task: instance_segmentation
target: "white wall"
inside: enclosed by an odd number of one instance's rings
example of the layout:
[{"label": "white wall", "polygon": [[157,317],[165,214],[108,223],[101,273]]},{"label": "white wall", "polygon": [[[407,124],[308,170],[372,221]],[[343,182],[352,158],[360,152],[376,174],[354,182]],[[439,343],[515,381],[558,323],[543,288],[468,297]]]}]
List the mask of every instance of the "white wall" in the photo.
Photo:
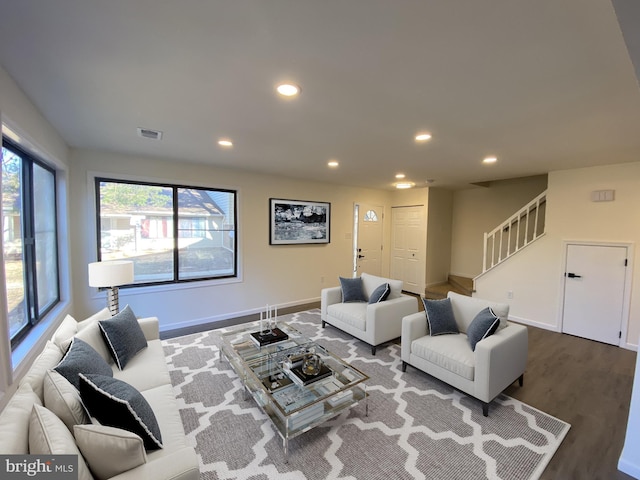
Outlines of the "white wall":
[{"label": "white wall", "polygon": [[[557,331],[561,331],[561,311],[563,271],[563,246],[565,241],[621,242],[636,245],[640,240],[640,163],[625,164],[558,171],[549,173],[546,220],[546,235],[476,281],[477,296],[507,302],[506,295],[508,289],[514,291],[514,298],[508,301],[511,305],[510,316],[523,322]],[[633,269],[629,318],[625,319],[627,335],[622,339],[623,346],[635,349],[640,335],[640,255],[636,253],[629,268]],[[615,189],[615,202],[591,202],[590,197],[592,190]]]},{"label": "white wall", "polygon": [[[141,316],[154,315],[159,317],[162,330],[199,323],[219,320],[259,311],[266,304],[283,306],[318,301],[322,287],[339,285],[338,276],[351,276],[352,265],[353,204],[358,202],[382,205],[388,210],[391,194],[385,191],[345,187],[250,173],[204,165],[83,150],[73,150],[71,157],[71,215],[73,219],[71,244],[74,254],[72,262],[76,303],[75,313],[80,317],[87,316],[103,306],[105,295],[89,287],[87,281],[87,264],[97,259],[96,240],[95,207],[92,173],[136,179],[148,179],[196,186],[238,189],[239,209],[238,237],[241,262],[241,281],[218,285],[196,282],[180,285],[120,289],[120,305],[129,303],[136,314]],[[327,245],[269,246],[269,197],[331,202],[331,242]],[[389,241],[389,226],[385,225],[385,244]],[[383,271],[388,273],[388,258],[384,258]]]},{"label": "white wall", "polygon": [[451,249],[451,268],[450,273],[468,277],[474,277],[482,272],[483,246],[483,234],[492,230],[547,188],[547,179],[546,175],[537,176],[492,182],[485,187],[476,187],[454,192],[453,201],[453,215]]},{"label": "white wall", "polygon": [[[11,354],[10,344],[8,336],[8,324],[5,308],[0,309],[0,365],[0,407],[5,401],[2,391],[11,392],[15,389],[17,380],[34,357],[42,348],[46,334],[54,329],[71,306],[68,252],[66,245],[68,234],[66,205],[68,148],[64,141],[17,85],[4,69],[0,66],[0,117],[4,133],[7,134],[7,127],[13,132],[15,140],[56,169],[58,195],[58,215],[61,221],[59,229],[59,263],[61,274],[61,302],[32,332],[21,344],[21,348]],[[0,267],[0,293],[3,307],[6,296],[3,267]]]},{"label": "white wall", "polygon": [[450,271],[451,263],[453,207],[453,192],[446,190],[434,188],[429,188],[429,195],[428,211],[427,244],[426,286],[428,286],[446,281]]}]

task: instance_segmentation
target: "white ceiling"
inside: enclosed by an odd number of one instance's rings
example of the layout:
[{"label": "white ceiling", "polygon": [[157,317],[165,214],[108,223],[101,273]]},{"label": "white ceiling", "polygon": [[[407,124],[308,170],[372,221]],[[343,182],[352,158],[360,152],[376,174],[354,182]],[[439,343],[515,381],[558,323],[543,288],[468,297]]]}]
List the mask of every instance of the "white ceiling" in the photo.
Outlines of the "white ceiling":
[{"label": "white ceiling", "polygon": [[[564,168],[640,161],[640,89],[612,3],[604,0],[279,0],[0,0],[0,63],[72,147],[146,155],[359,186],[391,188],[396,173],[403,172],[419,186],[434,178],[434,186],[458,188],[472,183],[539,174]],[[274,85],[287,78],[303,86],[300,98],[286,101],[276,96]],[[136,126],[165,132],[160,142],[137,137]],[[434,139],[418,146],[412,138],[420,130],[430,130]],[[226,150],[215,144],[219,137],[230,137],[236,145]],[[480,161],[489,154],[498,156],[498,163],[488,167]],[[331,171],[325,164],[336,157],[341,167]],[[615,0],[617,5],[632,5],[631,0]]]}]

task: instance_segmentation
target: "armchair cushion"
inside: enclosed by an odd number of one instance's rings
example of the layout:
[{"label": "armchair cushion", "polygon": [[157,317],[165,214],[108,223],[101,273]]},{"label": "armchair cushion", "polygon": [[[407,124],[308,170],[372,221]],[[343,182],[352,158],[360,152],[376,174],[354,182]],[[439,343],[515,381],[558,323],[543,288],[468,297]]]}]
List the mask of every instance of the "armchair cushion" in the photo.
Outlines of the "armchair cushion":
[{"label": "armchair cushion", "polygon": [[368,303],[371,304],[378,303],[386,300],[389,296],[391,290],[389,283],[384,283],[376,288],[371,295]]},{"label": "armchair cushion", "polygon": [[366,302],[367,300],[364,291],[361,277],[355,278],[347,278],[339,277],[341,285],[342,291],[343,303],[362,302]]},{"label": "armchair cushion", "polygon": [[486,307],[478,313],[470,325],[467,331],[467,338],[472,351],[475,351],[477,342],[495,333],[498,328],[500,323],[500,319],[493,311],[490,307]]},{"label": "armchair cushion", "polygon": [[458,334],[459,332],[453,312],[450,298],[439,300],[433,300],[423,299],[424,306],[430,333],[431,336],[435,336],[447,334]]}]

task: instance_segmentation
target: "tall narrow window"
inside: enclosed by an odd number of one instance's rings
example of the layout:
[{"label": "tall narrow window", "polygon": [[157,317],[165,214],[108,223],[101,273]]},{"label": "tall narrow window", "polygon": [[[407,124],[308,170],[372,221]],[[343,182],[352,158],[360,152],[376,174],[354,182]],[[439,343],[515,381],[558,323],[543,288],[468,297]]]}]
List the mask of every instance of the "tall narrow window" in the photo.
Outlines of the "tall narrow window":
[{"label": "tall narrow window", "polygon": [[101,260],[129,259],[134,262],[134,284],[171,283],[185,281],[233,277],[237,276],[237,251],[235,231],[236,219],[236,192],[232,191],[180,186],[165,185],[96,178],[98,222],[98,249]]},{"label": "tall narrow window", "polygon": [[3,138],[2,157],[2,190],[3,260],[5,269],[7,302],[10,335],[12,346],[16,346],[32,326],[36,324],[59,300],[57,240],[56,195],[55,172],[30,154],[8,140]]}]

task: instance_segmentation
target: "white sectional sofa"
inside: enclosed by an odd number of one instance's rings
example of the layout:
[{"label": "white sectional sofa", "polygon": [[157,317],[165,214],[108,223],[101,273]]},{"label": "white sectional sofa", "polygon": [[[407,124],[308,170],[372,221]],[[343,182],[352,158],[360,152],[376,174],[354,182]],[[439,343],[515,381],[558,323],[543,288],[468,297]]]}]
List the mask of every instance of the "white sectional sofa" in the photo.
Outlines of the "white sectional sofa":
[{"label": "white sectional sofa", "polygon": [[[420,312],[403,318],[401,344],[402,371],[406,371],[407,364],[413,366],[482,401],[483,413],[487,417],[489,403],[514,381],[519,380],[521,387],[527,362],[528,348],[528,333],[526,327],[508,321],[509,304],[496,303],[451,292],[448,293],[459,333],[430,336],[425,312]],[[489,306],[501,320],[496,332],[478,342],[473,352],[467,338],[467,330],[478,313]]]},{"label": "white sectional sofa", "polygon": [[[67,316],[19,384],[17,391],[0,415],[0,454],[78,454],[79,480],[110,478],[114,480],[199,480],[199,463],[195,451],[187,442],[159,335],[158,321],[156,317],[137,319],[148,345],[132,357],[121,371],[111,358],[96,322],[111,318],[107,309],[82,322],[76,322],[71,316]],[[94,348],[111,365],[113,378],[123,380],[139,391],[152,409],[161,434],[162,448],[145,450],[140,437],[128,431],[93,423],[79,401],[79,392],[66,379],[52,370],[60,361],[72,338],[79,338]]]},{"label": "white sectional sofa", "polygon": [[[403,317],[418,311],[418,302],[416,298],[402,293],[403,281],[390,279],[362,273],[361,277],[366,301],[349,303],[343,303],[343,299],[341,287],[324,288],[321,292],[321,317],[323,329],[326,323],[328,323],[371,345],[372,356],[376,354],[376,346],[400,337]],[[390,292],[386,300],[371,304],[367,303],[375,289],[386,283],[390,284]]]}]

